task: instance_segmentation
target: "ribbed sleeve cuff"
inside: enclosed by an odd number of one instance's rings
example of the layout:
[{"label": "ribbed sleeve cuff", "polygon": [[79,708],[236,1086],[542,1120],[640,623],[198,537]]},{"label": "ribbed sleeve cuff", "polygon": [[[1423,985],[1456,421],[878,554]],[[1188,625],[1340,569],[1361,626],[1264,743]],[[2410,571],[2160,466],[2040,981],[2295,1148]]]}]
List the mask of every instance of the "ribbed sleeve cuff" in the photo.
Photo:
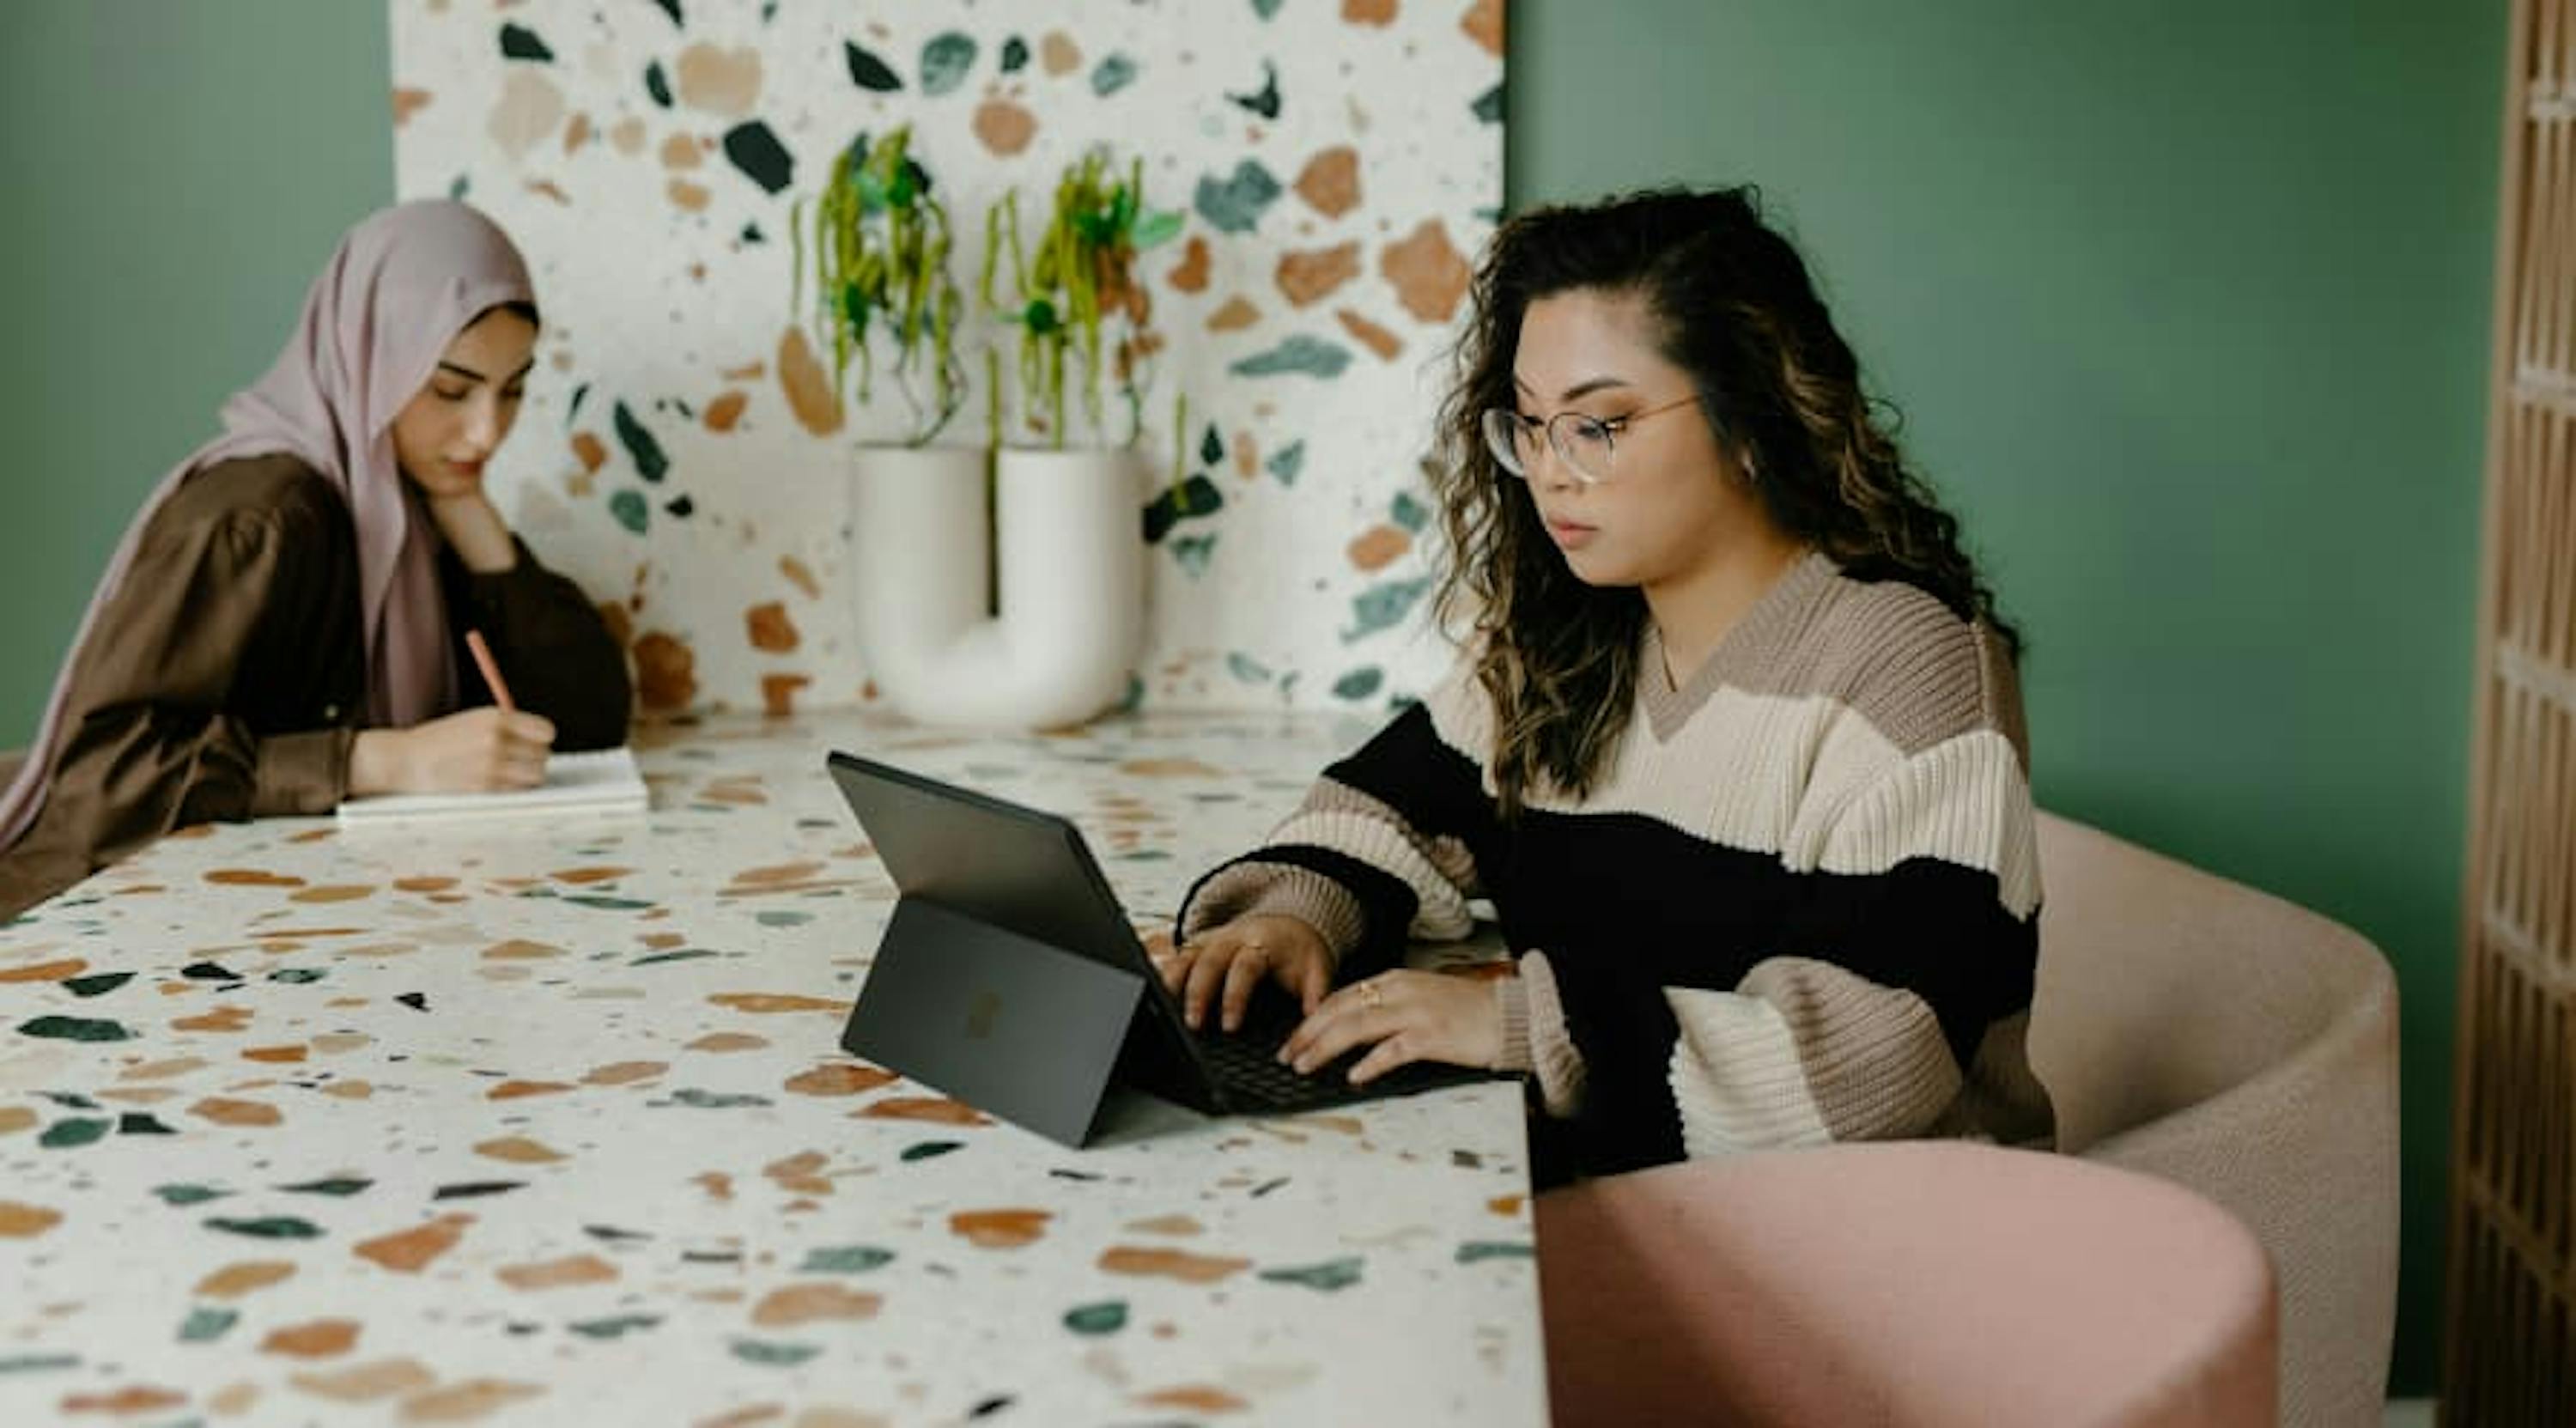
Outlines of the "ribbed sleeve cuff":
[{"label": "ribbed sleeve cuff", "polygon": [[1199,889],[1186,912],[1180,936],[1184,941],[1213,926],[1254,915],[1283,915],[1303,921],[1320,935],[1337,963],[1359,944],[1365,932],[1365,917],[1359,900],[1332,879],[1306,868],[1248,860],[1218,871]]},{"label": "ribbed sleeve cuff", "polygon": [[1449,872],[1443,870],[1414,838],[1391,809],[1382,815],[1311,805],[1281,823],[1269,840],[1274,844],[1310,845],[1332,850],[1377,869],[1402,882],[1412,892],[1416,905],[1411,918],[1410,936],[1427,940],[1453,940],[1467,936],[1474,929],[1464,896]]},{"label": "ribbed sleeve cuff", "polygon": [[1497,978],[1492,986],[1501,1024],[1501,1046],[1493,1070],[1524,1075],[1532,1069],[1527,989],[1518,975]]},{"label": "ribbed sleeve cuff", "polygon": [[348,762],[356,731],[344,727],[266,737],[256,743],[250,816],[323,814],[335,808],[346,792]]},{"label": "ribbed sleeve cuff", "polygon": [[1524,985],[1526,1001],[1526,1032],[1530,1065],[1540,1088],[1542,1105],[1549,1115],[1560,1118],[1571,1117],[1582,1105],[1587,1070],[1580,1051],[1572,1043],[1556,981],[1546,955],[1533,951],[1521,957],[1519,982]]}]

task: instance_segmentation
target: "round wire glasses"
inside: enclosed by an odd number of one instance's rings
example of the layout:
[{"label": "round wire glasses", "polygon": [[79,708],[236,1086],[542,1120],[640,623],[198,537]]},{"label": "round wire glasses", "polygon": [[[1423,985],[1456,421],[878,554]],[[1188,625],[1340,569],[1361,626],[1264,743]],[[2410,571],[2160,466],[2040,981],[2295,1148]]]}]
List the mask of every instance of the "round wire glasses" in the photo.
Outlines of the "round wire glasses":
[{"label": "round wire glasses", "polygon": [[1484,439],[1498,463],[1512,475],[1527,480],[1536,461],[1542,429],[1547,443],[1567,471],[1582,485],[1589,486],[1610,480],[1617,437],[1638,421],[1696,403],[1700,398],[1695,394],[1664,405],[1607,419],[1572,410],[1561,411],[1543,420],[1506,408],[1485,408],[1480,418]]}]

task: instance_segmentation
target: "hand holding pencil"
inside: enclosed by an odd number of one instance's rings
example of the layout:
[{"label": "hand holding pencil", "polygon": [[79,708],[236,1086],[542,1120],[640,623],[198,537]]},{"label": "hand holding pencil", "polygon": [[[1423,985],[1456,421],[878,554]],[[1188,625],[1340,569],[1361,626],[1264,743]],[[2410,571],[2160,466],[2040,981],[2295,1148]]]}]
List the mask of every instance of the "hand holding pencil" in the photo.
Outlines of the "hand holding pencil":
[{"label": "hand holding pencil", "polygon": [[347,792],[353,796],[392,792],[474,792],[529,788],[542,784],[555,729],[544,717],[517,709],[491,650],[479,631],[468,631],[465,643],[495,704],[423,722],[407,730],[363,730],[352,745]]}]

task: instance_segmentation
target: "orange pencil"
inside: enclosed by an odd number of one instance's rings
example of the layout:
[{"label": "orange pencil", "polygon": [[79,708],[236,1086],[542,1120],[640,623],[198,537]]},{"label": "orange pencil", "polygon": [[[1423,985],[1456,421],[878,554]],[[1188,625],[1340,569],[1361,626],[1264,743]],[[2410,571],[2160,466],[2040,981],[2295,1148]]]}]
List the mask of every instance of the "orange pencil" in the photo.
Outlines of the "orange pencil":
[{"label": "orange pencil", "polygon": [[487,686],[493,695],[497,705],[504,713],[515,712],[515,705],[486,642],[477,629],[469,629],[464,638]]}]

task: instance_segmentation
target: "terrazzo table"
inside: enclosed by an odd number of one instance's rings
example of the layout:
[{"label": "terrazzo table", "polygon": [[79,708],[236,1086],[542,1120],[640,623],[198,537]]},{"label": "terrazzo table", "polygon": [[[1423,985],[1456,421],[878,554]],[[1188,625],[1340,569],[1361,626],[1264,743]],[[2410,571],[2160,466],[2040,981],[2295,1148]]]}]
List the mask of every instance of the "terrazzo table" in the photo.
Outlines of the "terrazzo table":
[{"label": "terrazzo table", "polygon": [[1547,1411],[1518,1093],[1495,1083],[1283,1120],[1209,1120],[1140,1096],[1118,1105],[1107,1144],[1074,1153],[841,1053],[835,1044],[894,892],[820,767],[827,747],[863,752],[1075,817],[1140,925],[1165,918],[1198,870],[1257,839],[1366,727],[1318,716],[1150,716],[1059,737],[960,738],[852,714],[646,726],[635,742],[655,798],[646,818],[342,832],[327,818],[191,829],[0,929],[0,1423],[381,1422],[834,1424],[1543,1423]]}]

